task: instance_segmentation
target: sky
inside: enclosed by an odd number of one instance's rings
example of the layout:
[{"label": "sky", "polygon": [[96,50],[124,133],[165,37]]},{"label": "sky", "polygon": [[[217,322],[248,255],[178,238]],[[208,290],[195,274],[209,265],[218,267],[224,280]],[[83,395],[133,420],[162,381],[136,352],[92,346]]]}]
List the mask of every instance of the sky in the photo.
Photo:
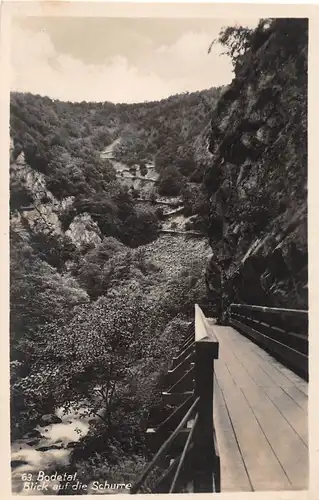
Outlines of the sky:
[{"label": "sky", "polygon": [[239,24],[253,28],[258,24],[258,19],[231,19],[127,18],[15,17],[12,22],[11,43],[11,90],[39,94],[66,101],[105,101],[130,103],[157,100],[179,93],[201,90],[230,83],[233,77],[231,63],[228,57],[222,54],[224,48],[215,43],[209,55],[208,50],[211,43],[218,35],[222,27]]}]

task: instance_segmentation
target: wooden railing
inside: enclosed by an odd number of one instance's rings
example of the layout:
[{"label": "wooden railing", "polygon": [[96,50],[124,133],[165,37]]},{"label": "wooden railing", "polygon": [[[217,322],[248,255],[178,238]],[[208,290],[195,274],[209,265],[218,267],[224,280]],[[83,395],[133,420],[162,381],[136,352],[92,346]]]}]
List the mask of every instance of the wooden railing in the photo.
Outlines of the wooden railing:
[{"label": "wooden railing", "polygon": [[195,309],[195,320],[190,326],[178,353],[173,359],[172,366],[167,373],[163,395],[164,404],[170,406],[171,412],[169,416],[155,428],[148,429],[147,433],[149,450],[157,450],[152,459],[130,490],[130,494],[143,493],[170,493],[186,491],[193,492],[220,492],[220,464],[213,424],[213,387],[214,359],[218,359],[218,344],[201,309],[196,304]]},{"label": "wooden railing", "polygon": [[270,353],[285,365],[290,368],[308,381],[308,311],[304,310],[275,308],[243,304],[231,304],[229,309],[230,313],[230,323],[238,330],[250,338]]}]

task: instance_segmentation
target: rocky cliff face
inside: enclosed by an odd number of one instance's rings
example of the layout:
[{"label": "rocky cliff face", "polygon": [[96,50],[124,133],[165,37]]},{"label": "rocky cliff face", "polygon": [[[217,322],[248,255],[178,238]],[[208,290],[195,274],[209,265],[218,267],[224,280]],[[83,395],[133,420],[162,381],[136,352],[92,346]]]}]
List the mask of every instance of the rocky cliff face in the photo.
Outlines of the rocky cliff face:
[{"label": "rocky cliff face", "polygon": [[208,266],[207,281],[213,285],[216,265],[224,271],[226,303],[235,302],[286,307],[307,308],[308,295],[307,256],[307,66],[308,32],[307,19],[275,19],[259,26],[253,34],[248,48],[236,68],[236,76],[220,98],[212,116],[210,142],[211,163],[206,173],[205,184],[210,200],[210,243],[214,254],[212,266]]},{"label": "rocky cliff face", "polygon": [[[12,153],[14,147],[12,139],[10,146],[11,153],[10,164],[10,181],[20,185],[26,195],[26,206],[22,206],[11,214],[11,227],[18,230],[21,237],[28,239],[29,235],[25,228],[26,223],[32,231],[38,232],[51,233],[59,235],[64,233],[60,219],[61,213],[69,207],[73,205],[74,197],[68,197],[58,201],[47,187],[45,177],[42,173],[31,168],[26,161],[23,152],[15,159]],[[84,245],[95,245],[101,242],[101,233],[98,227],[89,214],[84,213],[75,217],[71,223],[69,229],[65,234],[76,247],[80,248]]]}]

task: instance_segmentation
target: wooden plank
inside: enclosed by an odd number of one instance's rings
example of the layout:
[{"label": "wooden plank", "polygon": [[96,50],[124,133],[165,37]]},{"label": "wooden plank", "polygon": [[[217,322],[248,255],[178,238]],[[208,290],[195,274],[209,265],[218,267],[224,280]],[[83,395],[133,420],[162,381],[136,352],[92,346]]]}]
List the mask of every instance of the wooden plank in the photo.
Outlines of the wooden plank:
[{"label": "wooden plank", "polygon": [[253,372],[250,376],[240,360],[246,361],[237,350],[237,355],[232,351],[233,345],[224,338],[222,341],[226,347],[223,352],[225,363],[237,387],[241,389],[259,424],[266,438],[294,489],[307,489],[308,461],[308,451],[307,447],[296,432],[267,395],[263,388],[258,385]]},{"label": "wooden plank", "polygon": [[307,396],[308,394],[308,383],[296,374],[283,365],[269,354],[245,337],[237,334],[236,330],[229,328],[228,331],[232,332],[233,337],[237,335],[237,343],[243,343],[246,349],[255,354],[256,360],[258,359],[263,368],[270,366],[267,372],[280,386],[284,388],[289,387],[293,384],[294,385]]},{"label": "wooden plank", "polygon": [[264,434],[255,416],[242,391],[238,389],[225,364],[220,361],[224,358],[225,346],[221,346],[220,360],[215,363],[215,370],[218,383],[223,393],[225,401],[230,417],[247,472],[254,491],[273,490],[291,490],[292,486],[276,456]]},{"label": "wooden plank", "polygon": [[261,348],[231,327],[219,327],[223,329],[223,334],[231,337],[235,341],[239,348],[243,347],[245,349],[245,353],[250,352],[255,356],[255,360],[262,366],[262,368],[274,382],[292,397],[301,407],[307,411],[307,406],[308,400],[307,396],[308,392],[308,383],[296,374],[284,366]]},{"label": "wooden plank", "polygon": [[221,389],[218,384],[217,378],[215,376],[214,385],[214,423],[216,434],[216,438],[219,451],[221,476],[221,492],[252,491],[252,486],[249,479],[238,444]]},{"label": "wooden plank", "polygon": [[283,315],[288,316],[300,318],[301,317],[305,318],[306,321],[308,317],[308,310],[296,309],[275,308],[264,306],[253,305],[241,304],[231,304],[229,308],[233,311],[238,311],[240,312],[244,310],[251,311],[258,311],[262,313],[268,313],[281,316]]},{"label": "wooden plank", "polygon": [[193,391],[186,391],[184,392],[176,393],[166,392],[162,392],[162,394],[163,400],[165,405],[170,405],[174,406],[179,405],[181,404],[193,394]]},{"label": "wooden plank", "polygon": [[188,372],[187,372],[173,385],[168,384],[168,388],[167,392],[181,392],[190,391],[193,389],[194,385],[194,367],[193,367],[191,368],[190,368]]},{"label": "wooden plank", "polygon": [[182,360],[186,358],[190,353],[194,351],[195,346],[195,342],[192,342],[189,346],[179,353],[177,356],[173,357],[173,366],[176,366],[182,362]]},{"label": "wooden plank", "polygon": [[307,374],[308,370],[308,357],[305,355],[285,345],[280,342],[269,337],[263,334],[251,327],[246,325],[238,320],[232,319],[231,322],[232,325],[239,329],[251,338],[263,344],[267,348],[278,355],[297,370],[297,369]]},{"label": "wooden plank", "polygon": [[[261,369],[265,372],[272,381],[270,385],[279,387],[295,401],[297,405],[307,413],[308,411],[307,383],[289,369],[284,367],[271,356],[262,349],[242,335],[238,334],[232,327],[222,327],[222,334],[224,338],[228,337],[232,339],[236,342],[236,349],[245,348],[245,356],[249,357],[251,362],[254,362],[260,365]],[[247,368],[249,368],[249,364],[247,364]],[[266,383],[264,387],[268,387]]]},{"label": "wooden plank", "polygon": [[308,420],[307,415],[286,392],[282,389],[278,387],[264,387],[265,392],[292,427],[306,446],[308,448]]},{"label": "wooden plank", "polygon": [[[300,437],[306,446],[308,445],[308,424],[306,408],[302,408],[284,389],[277,385],[277,380],[270,378],[267,372],[263,370],[264,367],[260,364],[262,359],[249,350],[251,344],[245,337],[241,337],[246,340],[245,345],[246,349],[245,350],[245,369],[252,375],[254,379],[263,389],[292,427]],[[231,329],[227,329],[227,332],[224,332],[223,337],[226,338],[229,336],[234,340],[234,333],[238,336],[236,331],[232,332],[228,335]],[[241,353],[240,341],[236,343],[235,355],[238,351],[238,346]],[[263,372],[266,379],[266,383],[264,383],[261,377]]]},{"label": "wooden plank", "polygon": [[170,370],[169,369],[165,378],[165,383],[166,387],[171,386],[177,382],[188,370],[194,366],[193,360],[194,356],[194,352],[191,352],[185,359],[181,361],[182,362],[171,369]]},{"label": "wooden plank", "polygon": [[289,387],[293,384],[301,390],[307,397],[308,387],[308,383],[301,378],[301,377],[290,370],[253,342],[246,337],[237,332],[233,327],[219,327],[223,329],[222,333],[232,340],[240,348],[245,349],[245,352],[249,352],[253,354],[256,360],[273,380],[280,386],[283,388]]}]

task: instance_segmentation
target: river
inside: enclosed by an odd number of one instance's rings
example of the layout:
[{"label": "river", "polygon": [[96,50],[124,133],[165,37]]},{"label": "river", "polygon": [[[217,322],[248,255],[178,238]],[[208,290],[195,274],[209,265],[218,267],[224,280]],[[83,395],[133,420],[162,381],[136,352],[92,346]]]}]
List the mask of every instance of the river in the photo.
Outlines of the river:
[{"label": "river", "polygon": [[[70,456],[73,446],[83,437],[88,433],[90,417],[79,417],[79,411],[71,409],[66,415],[63,408],[58,408],[51,419],[55,422],[45,425],[39,425],[24,437],[13,442],[11,452],[12,474],[12,491],[14,494],[33,495],[45,494],[45,491],[30,491],[24,487],[23,474],[32,474],[33,480],[41,470],[51,474],[56,471],[69,464]],[[49,481],[47,490],[56,495],[54,488],[58,481]]]}]

